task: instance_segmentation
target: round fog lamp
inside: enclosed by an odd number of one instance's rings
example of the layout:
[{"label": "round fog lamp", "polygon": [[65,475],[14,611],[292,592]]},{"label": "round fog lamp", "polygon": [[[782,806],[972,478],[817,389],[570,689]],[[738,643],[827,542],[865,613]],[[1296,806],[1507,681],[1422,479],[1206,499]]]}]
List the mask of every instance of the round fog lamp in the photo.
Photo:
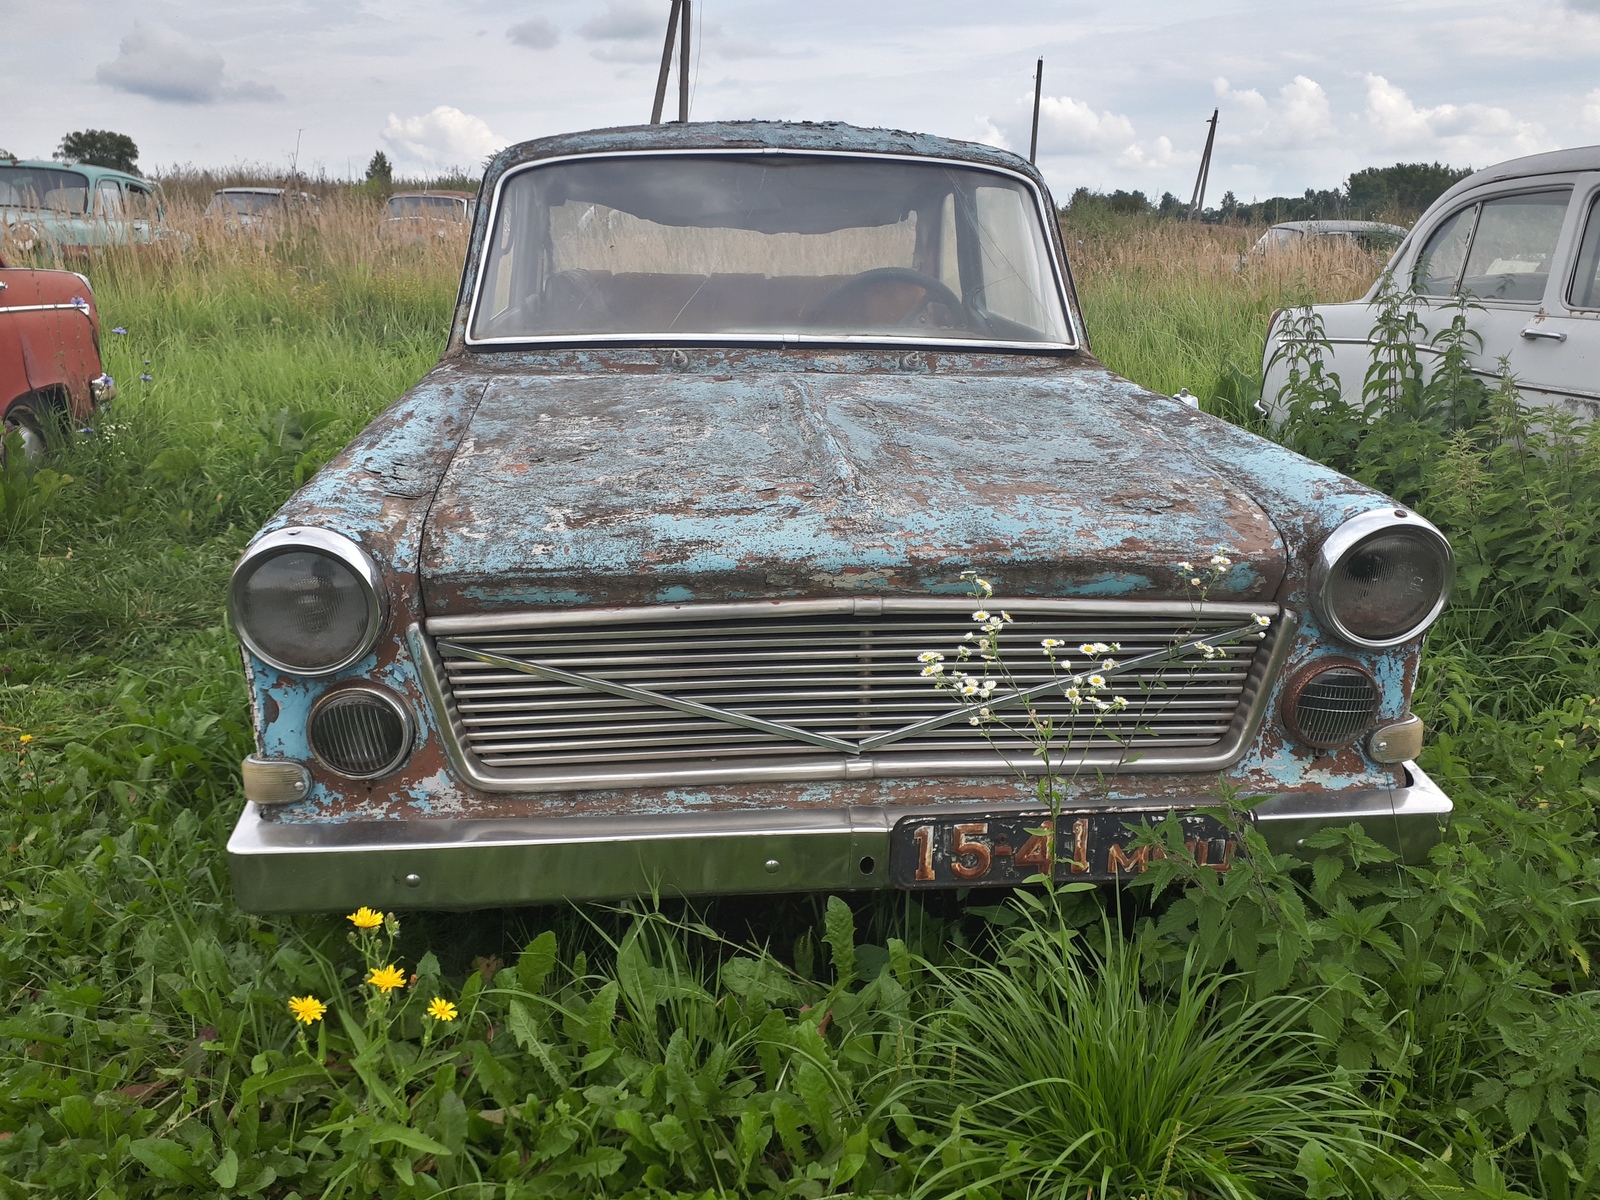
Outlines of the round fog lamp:
[{"label": "round fog lamp", "polygon": [[1380,510],[1353,517],[1328,537],[1320,553],[1312,581],[1312,602],[1329,631],[1346,641],[1359,646],[1378,648],[1396,645],[1420,634],[1441,612],[1453,582],[1454,566],[1449,543],[1431,523],[1404,510]]},{"label": "round fog lamp", "polygon": [[1284,696],[1284,718],[1294,736],[1305,744],[1318,749],[1331,749],[1351,743],[1370,727],[1377,715],[1380,697],[1376,681],[1363,667],[1346,660],[1325,660],[1302,669],[1291,679]]},{"label": "round fog lamp", "polygon": [[373,778],[391,773],[401,765],[409,750],[413,731],[409,715],[398,698],[381,689],[363,687],[338,690],[324,695],[313,707],[307,726],[309,744],[318,760],[340,774],[354,778]]},{"label": "round fog lamp", "polygon": [[324,530],[298,526],[268,535],[247,550],[234,572],[230,588],[230,607],[238,633],[250,650],[269,665],[289,673],[312,676],[332,673],[362,658],[377,639],[383,618],[382,593],[376,568],[364,552],[348,539]]}]

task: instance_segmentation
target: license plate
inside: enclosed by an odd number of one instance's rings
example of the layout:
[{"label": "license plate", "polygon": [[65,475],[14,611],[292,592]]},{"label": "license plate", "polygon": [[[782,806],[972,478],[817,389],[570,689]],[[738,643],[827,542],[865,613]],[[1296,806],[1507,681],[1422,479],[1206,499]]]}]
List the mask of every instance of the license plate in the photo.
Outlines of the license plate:
[{"label": "license plate", "polygon": [[[905,889],[1000,886],[1016,886],[1032,876],[1050,875],[1058,882],[1116,880],[1143,872],[1153,856],[1162,857],[1169,852],[1148,846],[1130,847],[1142,829],[1162,822],[1169,814],[1160,812],[1080,812],[1052,815],[1047,812],[903,818],[891,830],[890,869],[892,884]],[[1197,863],[1222,872],[1229,870],[1237,849],[1237,838],[1212,816],[1179,812],[1187,854]]]}]

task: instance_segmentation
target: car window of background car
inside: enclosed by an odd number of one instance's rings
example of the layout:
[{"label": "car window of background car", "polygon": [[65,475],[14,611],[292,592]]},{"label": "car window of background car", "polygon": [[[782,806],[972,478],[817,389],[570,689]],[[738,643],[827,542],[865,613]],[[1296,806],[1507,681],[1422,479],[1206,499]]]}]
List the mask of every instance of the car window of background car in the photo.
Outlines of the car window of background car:
[{"label": "car window of background car", "polygon": [[1413,276],[1413,288],[1424,295],[1445,296],[1453,295],[1471,237],[1472,226],[1477,213],[1477,206],[1471,206],[1452,215],[1430,237],[1418,260]]},{"label": "car window of background car", "polygon": [[153,194],[150,189],[131,183],[126,185],[126,205],[129,212],[136,218],[150,218],[156,216],[156,208]]},{"label": "car window of background car", "polygon": [[1577,265],[1569,297],[1569,303],[1575,308],[1600,308],[1600,196],[1590,206],[1577,259]]},{"label": "car window of background car", "polygon": [[[802,158],[752,161],[727,157],[666,156],[560,164],[534,169],[505,181],[485,263],[474,337],[649,333],[869,332],[1064,342],[1068,334],[1037,207],[1025,186],[989,172],[910,162]],[[935,280],[957,295],[941,298]]]},{"label": "car window of background car", "polygon": [[118,182],[113,179],[103,179],[96,185],[96,213],[103,218],[120,217],[123,212],[122,195]]},{"label": "car window of background car", "polygon": [[1568,189],[1492,199],[1483,203],[1459,291],[1481,299],[1534,303],[1543,299],[1557,243],[1572,191]]},{"label": "car window of background car", "polygon": [[13,207],[31,209],[45,209],[74,214],[82,214],[87,210],[89,191],[89,178],[76,172],[52,168],[0,167],[0,207]]}]

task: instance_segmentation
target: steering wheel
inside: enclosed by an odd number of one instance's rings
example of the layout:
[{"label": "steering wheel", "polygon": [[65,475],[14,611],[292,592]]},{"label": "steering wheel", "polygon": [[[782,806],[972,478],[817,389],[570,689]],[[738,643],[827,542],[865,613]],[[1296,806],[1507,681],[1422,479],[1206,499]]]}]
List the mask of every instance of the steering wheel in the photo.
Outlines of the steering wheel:
[{"label": "steering wheel", "polygon": [[837,287],[801,315],[805,323],[817,323],[831,311],[861,296],[863,311],[859,314],[840,314],[866,320],[865,308],[870,302],[870,292],[885,285],[910,284],[922,290],[922,298],[895,323],[900,327],[911,326],[933,304],[943,305],[954,315],[959,314],[963,321],[963,327],[970,328],[974,319],[960,298],[940,280],[914,269],[902,267],[882,267],[861,272]]}]

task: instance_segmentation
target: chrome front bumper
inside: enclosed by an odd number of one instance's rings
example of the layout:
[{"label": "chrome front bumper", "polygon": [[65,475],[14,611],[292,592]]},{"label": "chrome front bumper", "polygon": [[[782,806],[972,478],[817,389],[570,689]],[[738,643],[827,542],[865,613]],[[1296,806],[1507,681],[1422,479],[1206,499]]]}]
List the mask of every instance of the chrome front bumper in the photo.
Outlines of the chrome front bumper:
[{"label": "chrome front bumper", "polygon": [[[654,892],[663,895],[743,894],[888,888],[889,829],[902,817],[951,812],[951,807],[854,808],[671,815],[627,820],[567,817],[508,820],[430,820],[312,824],[264,820],[255,804],[248,804],[226,847],[239,906],[253,912],[329,911],[348,908],[457,909],[620,898]],[[1284,793],[1254,807],[1255,822],[1274,852],[1302,853],[1305,840],[1319,830],[1359,823],[1371,837],[1416,863],[1439,841],[1453,808],[1450,800],[1416,764],[1407,762],[1408,787],[1359,791]],[[1037,806],[985,806],[985,813]]]}]

